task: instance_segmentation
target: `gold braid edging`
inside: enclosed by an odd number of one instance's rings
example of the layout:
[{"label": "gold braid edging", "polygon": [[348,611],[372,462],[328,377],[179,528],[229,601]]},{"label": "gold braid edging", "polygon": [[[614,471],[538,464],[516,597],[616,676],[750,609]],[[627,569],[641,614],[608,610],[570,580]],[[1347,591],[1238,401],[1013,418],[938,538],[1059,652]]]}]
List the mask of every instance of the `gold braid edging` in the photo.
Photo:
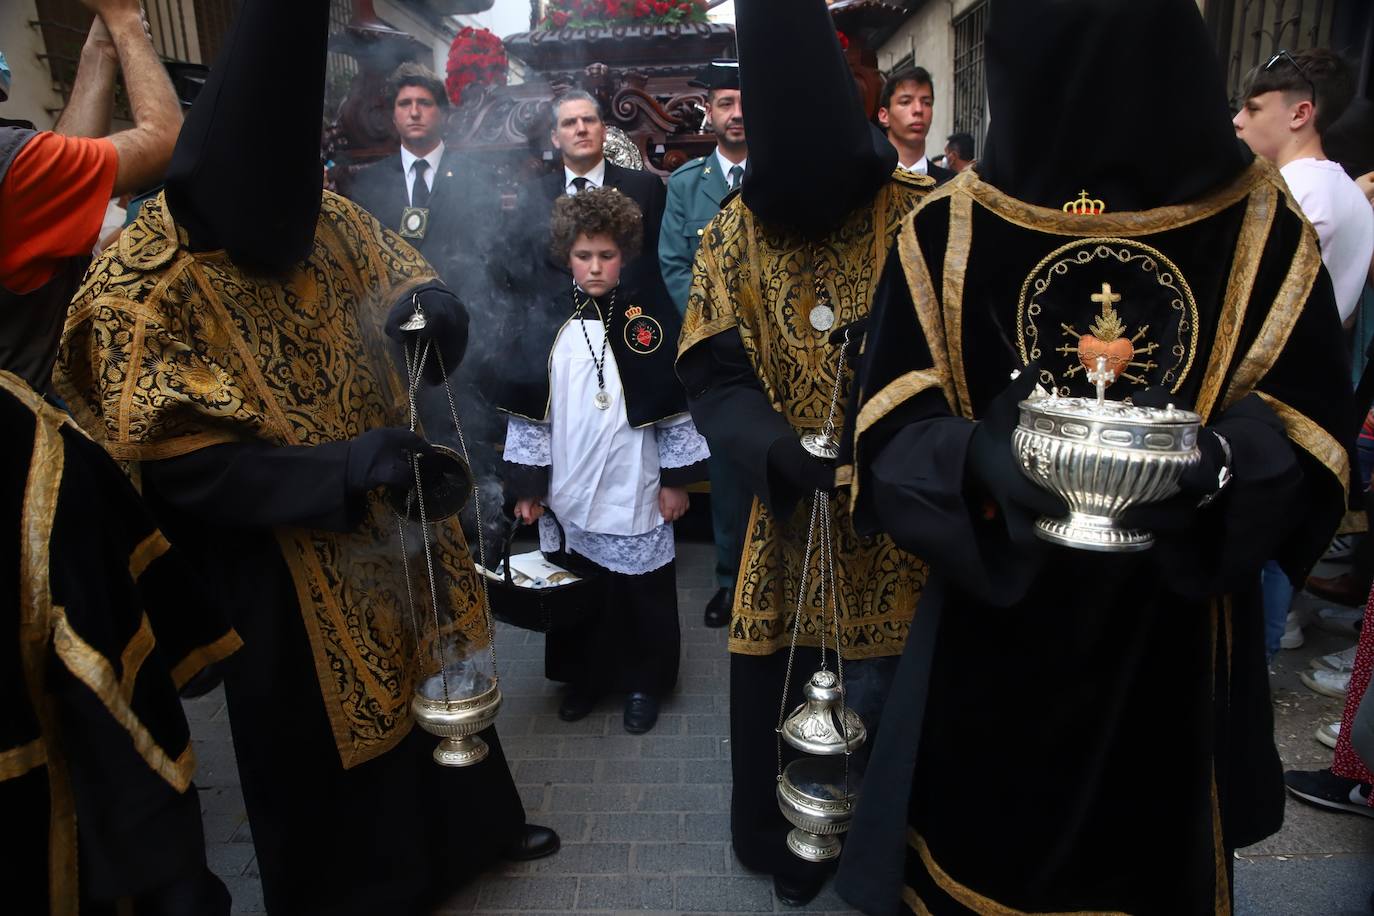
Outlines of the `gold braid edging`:
[{"label": "gold braid edging", "polygon": [[1030,913],[1007,906],[987,897],[960,883],[947,873],[935,860],[925,840],[914,828],[908,827],[907,844],[916,851],[927,873],[939,888],[958,903],[983,916],[1129,916],[1119,911],[1100,911],[1092,910],[1049,912],[1038,911]]},{"label": "gold braid edging", "polygon": [[1329,471],[1336,479],[1345,497],[1349,497],[1349,481],[1350,467],[1348,454],[1332,435],[1311,419],[1286,403],[1262,391],[1257,391],[1257,395],[1272,409],[1284,424],[1290,440],[1306,451]]}]

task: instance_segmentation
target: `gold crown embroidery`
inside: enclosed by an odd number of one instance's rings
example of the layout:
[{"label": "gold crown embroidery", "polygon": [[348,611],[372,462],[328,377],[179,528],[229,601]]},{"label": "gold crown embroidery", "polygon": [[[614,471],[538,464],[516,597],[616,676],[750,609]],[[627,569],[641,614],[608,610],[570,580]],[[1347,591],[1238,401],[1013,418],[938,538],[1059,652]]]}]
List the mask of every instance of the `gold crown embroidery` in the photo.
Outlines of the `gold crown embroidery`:
[{"label": "gold crown embroidery", "polygon": [[1080,215],[1100,215],[1106,208],[1104,200],[1088,198],[1086,190],[1081,190],[1078,198],[1065,203],[1062,207],[1062,212]]},{"label": "gold crown embroidery", "polygon": [[626,309],[625,315],[627,319],[633,319],[640,316],[643,312],[643,308],[636,306],[631,306]]}]

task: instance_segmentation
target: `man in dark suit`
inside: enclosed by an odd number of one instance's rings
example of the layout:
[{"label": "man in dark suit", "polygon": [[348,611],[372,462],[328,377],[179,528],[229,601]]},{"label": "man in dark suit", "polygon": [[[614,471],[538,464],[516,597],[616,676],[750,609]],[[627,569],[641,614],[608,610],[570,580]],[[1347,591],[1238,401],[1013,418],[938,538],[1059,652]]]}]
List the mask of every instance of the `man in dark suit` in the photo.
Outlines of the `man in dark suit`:
[{"label": "man in dark suit", "polygon": [[554,100],[552,142],[561,155],[563,167],[543,178],[522,203],[522,212],[532,226],[534,251],[532,259],[540,266],[536,286],[541,297],[562,289],[572,281],[566,266],[552,263],[548,256],[548,225],[555,199],[593,187],[614,187],[634,200],[643,214],[644,236],[641,255],[627,266],[623,282],[647,303],[668,306],[672,301],[664,284],[657,256],[660,228],[667,194],[663,181],[651,172],[623,168],[606,160],[603,152],[606,130],[597,100],[582,90],[570,90]]},{"label": "man in dark suit", "polygon": [[932,164],[926,154],[927,136],[933,115],[934,99],[933,79],[925,68],[912,66],[896,70],[885,81],[880,97],[877,115],[879,123],[887,133],[889,141],[898,153],[899,167],[909,172],[927,175],[942,183],[954,177],[957,172]]},{"label": "man in dark suit", "polygon": [[406,62],[397,68],[387,86],[393,109],[393,124],[402,144],[397,153],[363,169],[354,180],[350,196],[388,228],[398,232],[434,266],[446,283],[469,307],[501,297],[506,285],[504,277],[493,271],[495,263],[489,256],[500,202],[493,182],[482,180],[471,165],[445,146],[442,135],[449,104],[443,84],[433,72],[418,64]]}]

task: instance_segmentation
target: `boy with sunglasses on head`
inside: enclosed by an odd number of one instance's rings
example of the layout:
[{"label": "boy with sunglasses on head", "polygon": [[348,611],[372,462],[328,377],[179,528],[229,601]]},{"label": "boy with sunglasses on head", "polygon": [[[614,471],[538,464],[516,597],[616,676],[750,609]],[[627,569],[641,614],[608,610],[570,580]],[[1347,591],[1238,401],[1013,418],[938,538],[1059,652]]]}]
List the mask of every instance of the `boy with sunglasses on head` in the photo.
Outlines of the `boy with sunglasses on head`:
[{"label": "boy with sunglasses on head", "polygon": [[1353,79],[1347,64],[1329,49],[1315,48],[1293,53],[1281,49],[1248,76],[1244,105],[1233,120],[1238,135],[1257,154],[1277,164],[1303,212],[1319,234],[1323,262],[1332,279],[1342,323],[1350,322],[1359,300],[1374,249],[1374,215],[1362,193],[1337,163],[1326,158],[1321,136],[1339,119],[1354,95]]}]

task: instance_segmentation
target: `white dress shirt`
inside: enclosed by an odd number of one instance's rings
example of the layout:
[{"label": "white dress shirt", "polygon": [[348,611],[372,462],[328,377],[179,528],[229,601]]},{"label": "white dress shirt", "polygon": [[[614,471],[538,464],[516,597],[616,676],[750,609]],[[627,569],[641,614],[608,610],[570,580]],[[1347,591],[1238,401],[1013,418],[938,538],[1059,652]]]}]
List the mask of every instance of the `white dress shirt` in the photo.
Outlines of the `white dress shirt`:
[{"label": "white dress shirt", "polygon": [[565,193],[571,196],[577,194],[577,189],[573,184],[573,180],[579,177],[586,178],[592,187],[601,188],[605,181],[606,162],[603,157],[595,166],[584,175],[578,175],[565,165]]},{"label": "white dress shirt", "polygon": [[[737,165],[742,169],[746,168],[747,162],[747,158],[737,163],[732,162],[723,155],[719,147],[716,148],[715,155],[724,181],[729,189],[730,183],[730,169]],[[741,182],[743,175],[741,171]]]},{"label": "white dress shirt", "polygon": [[414,167],[416,161],[422,158],[429,164],[424,177],[427,188],[432,192],[436,174],[445,149],[445,144],[441,141],[436,147],[423,157],[417,157],[403,146],[400,150],[401,162],[405,178],[408,203],[413,203],[413,189],[416,171]]},{"label": "white dress shirt", "polygon": [[923,155],[919,160],[909,166],[899,162],[899,167],[904,170],[915,174],[924,175],[928,175],[929,165],[929,161],[927,156]]}]

